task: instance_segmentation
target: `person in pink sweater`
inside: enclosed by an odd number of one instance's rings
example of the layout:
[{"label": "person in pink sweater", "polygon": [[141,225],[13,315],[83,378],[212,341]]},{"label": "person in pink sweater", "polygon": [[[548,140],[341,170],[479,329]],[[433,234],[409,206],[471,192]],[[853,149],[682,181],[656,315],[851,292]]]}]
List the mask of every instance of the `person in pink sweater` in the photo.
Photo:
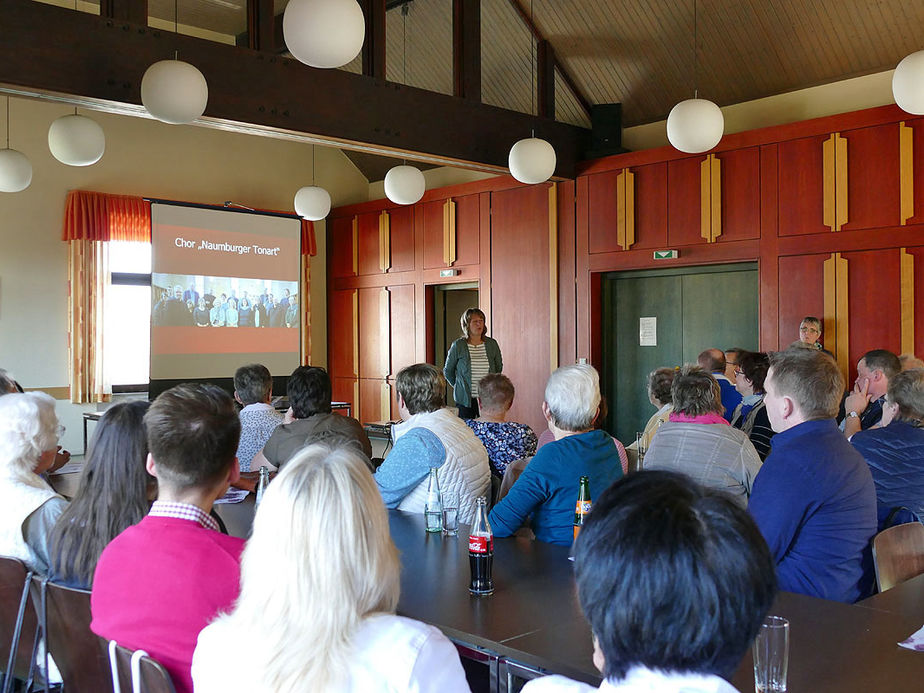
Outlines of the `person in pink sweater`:
[{"label": "person in pink sweater", "polygon": [[219,612],[229,610],[239,594],[240,556],[244,546],[243,540],[221,534],[210,512],[213,504],[240,475],[236,454],[240,433],[240,421],[232,398],[216,386],[181,384],[161,394],[144,417],[150,452],[147,458],[147,471],[158,480],[158,497],[145,519],[122,532],[104,549],[95,572],[91,598],[92,632],[132,649],[143,649],[166,667],[178,693],[192,693],[191,664],[198,634]]}]

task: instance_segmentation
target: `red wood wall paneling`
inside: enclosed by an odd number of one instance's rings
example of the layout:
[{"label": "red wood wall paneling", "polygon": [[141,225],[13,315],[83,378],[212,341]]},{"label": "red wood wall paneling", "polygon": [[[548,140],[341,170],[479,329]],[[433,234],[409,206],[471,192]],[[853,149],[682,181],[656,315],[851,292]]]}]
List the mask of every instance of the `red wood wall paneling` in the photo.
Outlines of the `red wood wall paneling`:
[{"label": "red wood wall paneling", "polygon": [[539,433],[546,427],[541,412],[545,383],[550,372],[549,329],[549,276],[548,185],[535,185],[492,194],[491,247],[492,279],[492,335],[499,343],[504,358],[504,372],[512,381],[518,391],[508,419],[529,424]]},{"label": "red wood wall paneling", "polygon": [[716,242],[726,242],[736,240],[752,239],[760,237],[760,151],[756,146],[744,149],[721,153],[717,157],[721,162],[722,190],[722,234]]},{"label": "red wood wall paneling", "polygon": [[778,143],[779,209],[779,234],[783,236],[822,233],[831,231],[823,223],[823,143],[827,136],[817,136]]},{"label": "red wood wall paneling", "polygon": [[900,221],[899,152],[899,133],[897,124],[885,125],[843,132],[848,148],[848,222],[841,230],[867,229],[898,225]]},{"label": "red wood wall paneling", "polygon": [[415,267],[415,240],[414,221],[415,207],[409,206],[389,211],[390,223],[390,267],[388,271],[392,273],[406,271],[412,271]]}]

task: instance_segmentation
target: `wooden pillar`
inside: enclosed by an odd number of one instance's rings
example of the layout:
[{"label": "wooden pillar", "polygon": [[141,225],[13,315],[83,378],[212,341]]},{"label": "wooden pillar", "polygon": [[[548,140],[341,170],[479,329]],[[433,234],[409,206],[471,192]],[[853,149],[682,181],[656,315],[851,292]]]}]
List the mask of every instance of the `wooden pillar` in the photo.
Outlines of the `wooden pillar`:
[{"label": "wooden pillar", "polygon": [[386,32],[385,18],[386,6],[385,0],[360,0],[365,20],[365,38],[361,52],[362,58],[362,73],[367,76],[385,80]]},{"label": "wooden pillar", "polygon": [[543,39],[537,42],[537,94],[538,116],[554,119],[555,115],[555,69],[556,63],[554,50],[548,40]]},{"label": "wooden pillar", "polygon": [[453,0],[453,64],[454,96],[481,102],[481,30],[480,23],[481,17],[480,0]]},{"label": "wooden pillar", "polygon": [[275,29],[274,6],[273,0],[247,0],[247,46],[254,50],[271,52],[275,51]]}]

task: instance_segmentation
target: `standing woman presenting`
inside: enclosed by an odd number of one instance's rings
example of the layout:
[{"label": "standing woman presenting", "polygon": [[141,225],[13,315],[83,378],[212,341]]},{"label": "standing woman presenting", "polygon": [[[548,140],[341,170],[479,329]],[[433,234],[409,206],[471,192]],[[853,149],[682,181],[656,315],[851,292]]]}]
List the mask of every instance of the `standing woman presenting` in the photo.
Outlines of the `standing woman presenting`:
[{"label": "standing woman presenting", "polygon": [[485,316],[479,308],[469,308],[461,316],[461,324],[463,335],[452,344],[448,353],[443,371],[444,375],[453,388],[453,397],[458,408],[460,418],[470,419],[479,417],[477,401],[478,391],[478,383],[482,377],[490,373],[500,373],[503,366],[501,352],[496,341],[486,335]]}]

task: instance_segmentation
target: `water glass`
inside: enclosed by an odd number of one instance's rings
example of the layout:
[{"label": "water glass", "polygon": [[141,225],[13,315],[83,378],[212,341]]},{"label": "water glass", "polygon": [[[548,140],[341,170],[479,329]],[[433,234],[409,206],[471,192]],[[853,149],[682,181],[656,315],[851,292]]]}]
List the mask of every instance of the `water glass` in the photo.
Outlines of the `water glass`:
[{"label": "water glass", "polygon": [[787,689],[787,679],[789,648],[789,620],[778,616],[767,616],[758,633],[753,646],[753,656],[756,693],[785,693]]},{"label": "water glass", "polygon": [[459,492],[445,492],[442,496],[442,504],[443,534],[447,536],[457,536],[459,527]]}]

